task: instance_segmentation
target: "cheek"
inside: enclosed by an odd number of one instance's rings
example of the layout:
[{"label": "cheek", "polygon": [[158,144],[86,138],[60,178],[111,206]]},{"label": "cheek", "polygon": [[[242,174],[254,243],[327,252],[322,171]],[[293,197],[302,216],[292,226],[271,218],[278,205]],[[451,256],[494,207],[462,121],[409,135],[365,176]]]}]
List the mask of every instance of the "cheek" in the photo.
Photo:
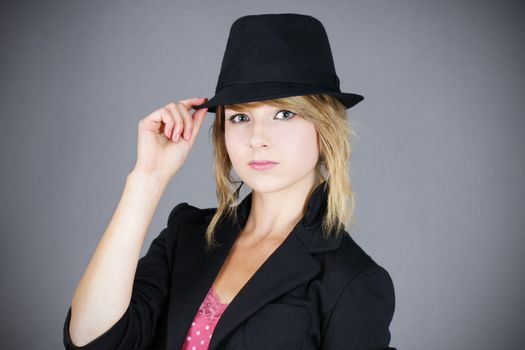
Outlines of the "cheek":
[{"label": "cheek", "polygon": [[239,133],[242,130],[231,128],[225,128],[225,144],[226,148],[231,160],[234,162],[242,151],[243,135]]},{"label": "cheek", "polygon": [[307,164],[311,163],[315,164],[317,161],[319,150],[318,146],[317,133],[313,126],[306,125],[303,127],[296,128],[294,131],[282,136],[280,144],[282,148],[288,150],[286,153],[288,158],[298,160]]}]

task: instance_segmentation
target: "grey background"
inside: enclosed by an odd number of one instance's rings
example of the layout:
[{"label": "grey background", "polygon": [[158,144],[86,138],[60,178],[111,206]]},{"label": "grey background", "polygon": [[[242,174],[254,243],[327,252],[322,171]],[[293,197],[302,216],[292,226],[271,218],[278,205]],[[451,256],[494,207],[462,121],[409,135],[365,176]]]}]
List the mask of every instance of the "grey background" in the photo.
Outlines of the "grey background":
[{"label": "grey background", "polygon": [[[0,12],[1,58],[0,146],[2,211],[1,279],[2,323],[0,328],[3,349],[62,349],[62,326],[74,290],[119,200],[126,176],[135,164],[137,121],[161,106],[183,98],[213,95],[230,25],[239,16],[256,13],[296,12],[314,15],[322,21],[328,33],[342,90],[364,94],[365,100],[348,112],[358,134],[353,152],[352,173],[357,199],[355,240],[392,275],[396,290],[396,311],[391,325],[392,345],[402,349],[522,349],[525,320],[524,227],[525,174],[524,139],[524,8],[519,1],[271,1],[261,2],[220,1],[200,2],[166,1],[2,1]],[[209,114],[187,162],[167,188],[149,230],[142,254],[165,224],[171,207],[184,200],[200,207],[215,207],[209,128],[214,114]]]}]

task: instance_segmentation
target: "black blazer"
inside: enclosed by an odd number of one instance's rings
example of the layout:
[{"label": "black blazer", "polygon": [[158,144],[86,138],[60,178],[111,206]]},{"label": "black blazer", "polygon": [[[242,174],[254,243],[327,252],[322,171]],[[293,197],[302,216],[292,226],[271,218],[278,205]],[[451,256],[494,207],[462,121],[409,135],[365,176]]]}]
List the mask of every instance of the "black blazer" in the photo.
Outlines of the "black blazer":
[{"label": "black blazer", "polygon": [[[395,307],[394,285],[388,272],[374,261],[346,232],[337,239],[323,240],[320,225],[326,204],[327,188],[322,183],[313,192],[309,200],[306,213],[284,241],[261,266],[226,308],[211,337],[209,350],[225,349],[230,350],[327,349],[367,350],[396,349],[389,346],[391,336],[389,329]],[[180,350],[198,309],[223,264],[236,237],[246,222],[251,205],[251,192],[238,205],[239,220],[236,224],[225,219],[218,227],[216,239],[223,245],[209,253],[204,252],[204,233],[216,208],[199,209],[185,202],[176,205],[170,213],[167,225],[152,242],[145,256],[140,258],[135,277],[130,305],[122,317],[108,330],[96,339],[82,347],[74,347],[69,336],[70,306],[63,327],[63,341],[66,349],[126,349],[159,349]]]}]

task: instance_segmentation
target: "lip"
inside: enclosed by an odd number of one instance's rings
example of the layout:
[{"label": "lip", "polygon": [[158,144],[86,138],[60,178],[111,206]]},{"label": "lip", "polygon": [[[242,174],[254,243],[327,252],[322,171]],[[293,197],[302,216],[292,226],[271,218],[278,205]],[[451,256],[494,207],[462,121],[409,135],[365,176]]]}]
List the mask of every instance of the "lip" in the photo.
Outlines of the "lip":
[{"label": "lip", "polygon": [[249,162],[250,167],[257,170],[266,170],[272,168],[279,163],[269,160],[261,160],[259,161],[253,161]]}]

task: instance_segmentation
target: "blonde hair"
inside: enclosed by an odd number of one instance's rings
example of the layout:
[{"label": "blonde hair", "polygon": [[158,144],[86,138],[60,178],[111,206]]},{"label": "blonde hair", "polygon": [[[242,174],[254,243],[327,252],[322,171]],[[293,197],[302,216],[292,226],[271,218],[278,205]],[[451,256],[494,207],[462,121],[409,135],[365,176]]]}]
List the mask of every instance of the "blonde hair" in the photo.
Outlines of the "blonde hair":
[{"label": "blonde hair", "polygon": [[[326,214],[322,223],[323,236],[328,239],[330,235],[343,234],[342,230],[355,223],[353,213],[355,201],[350,179],[349,166],[351,151],[350,137],[355,135],[347,116],[346,107],[337,99],[327,94],[319,94],[288,97],[252,102],[228,105],[241,112],[264,104],[280,108],[288,109],[314,124],[319,136],[319,151],[320,155],[316,170],[318,185],[326,179],[329,187]],[[214,172],[216,183],[216,194],[218,201],[217,209],[208,226],[205,234],[208,249],[215,246],[214,232],[219,222],[227,217],[237,222],[236,209],[236,202],[239,198],[238,184],[231,175],[232,164],[227,152],[224,137],[225,133],[224,106],[216,106],[216,117],[210,129],[213,134],[214,166]]]}]

